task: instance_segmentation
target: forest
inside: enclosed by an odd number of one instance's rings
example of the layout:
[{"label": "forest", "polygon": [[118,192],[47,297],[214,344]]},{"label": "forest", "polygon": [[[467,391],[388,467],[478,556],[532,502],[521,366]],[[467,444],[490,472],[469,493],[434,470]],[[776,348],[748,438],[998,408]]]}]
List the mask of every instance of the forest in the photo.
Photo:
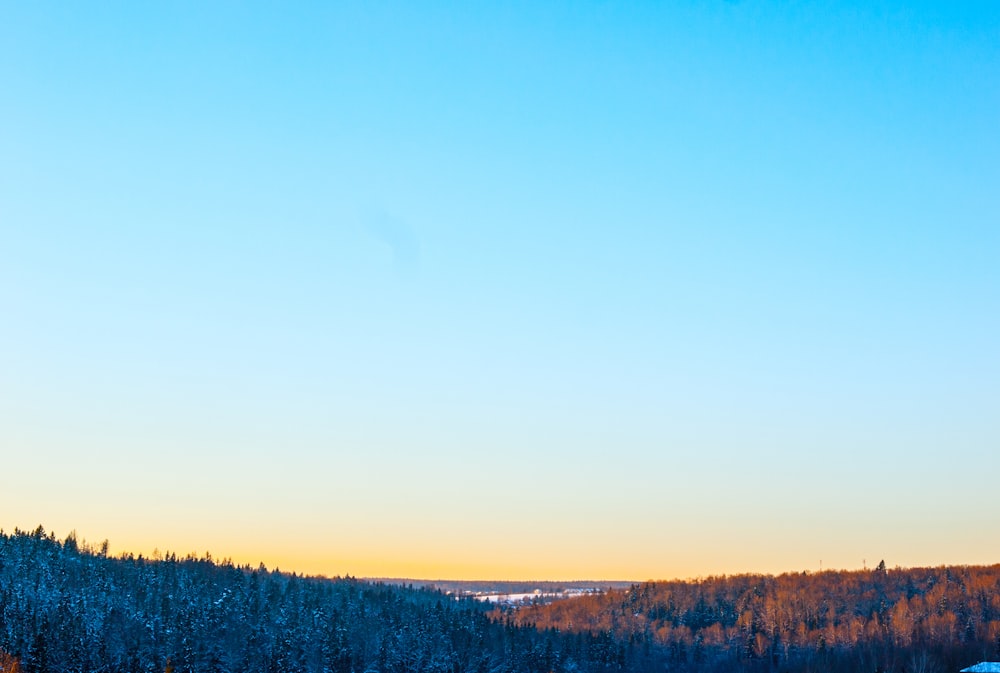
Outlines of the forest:
[{"label": "forest", "polygon": [[619,591],[524,608],[513,614],[514,623],[565,632],[605,633],[646,655],[639,659],[667,669],[718,671],[749,669],[764,671],[850,671],[912,673],[953,673],[980,660],[1000,660],[1000,566],[887,569],[883,561],[873,570],[715,577],[692,581],[650,582]]},{"label": "forest", "polygon": [[606,634],[563,634],[515,624],[508,614],[490,613],[489,605],[470,599],[458,599],[435,590],[367,582],[352,578],[307,577],[213,560],[210,556],[179,558],[172,553],[155,560],[132,555],[108,556],[106,544],[92,549],[71,536],[61,541],[40,527],[31,532],[0,533],[0,673],[170,672],[175,673],[259,672],[264,673],[459,673],[553,672],[582,673],[623,670],[625,648]]},{"label": "forest", "polygon": [[716,577],[691,581],[652,582],[540,605],[505,609],[425,588],[343,578],[309,577],[200,557],[109,555],[106,544],[93,549],[71,535],[61,541],[41,528],[0,535],[0,673],[172,672],[461,673],[759,672],[953,673],[977,661],[1000,658],[1000,566],[866,570],[862,571]]}]

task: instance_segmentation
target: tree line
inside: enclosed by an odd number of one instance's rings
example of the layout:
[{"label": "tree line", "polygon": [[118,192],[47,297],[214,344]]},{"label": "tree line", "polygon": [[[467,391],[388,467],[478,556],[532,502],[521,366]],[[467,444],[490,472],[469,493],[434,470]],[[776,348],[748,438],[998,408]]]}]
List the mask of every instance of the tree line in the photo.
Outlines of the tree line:
[{"label": "tree line", "polygon": [[607,673],[626,669],[625,647],[605,634],[563,634],[515,624],[510,614],[490,612],[491,607],[471,599],[457,599],[435,590],[367,582],[351,578],[309,577],[191,556],[180,558],[171,553],[155,560],[132,555],[108,556],[107,543],[94,549],[78,542],[73,534],[61,542],[41,527],[31,532],[0,533],[0,673],[224,673],[229,672],[264,673]]},{"label": "tree line", "polygon": [[651,670],[712,671],[735,670],[892,673],[953,673],[980,660],[1000,659],[1000,566],[887,569],[882,562],[875,570],[711,577],[692,581],[650,582],[619,591],[528,607],[513,613],[516,624],[564,632],[604,633],[641,655],[630,655],[633,665]]},{"label": "tree line", "polygon": [[689,673],[735,671],[746,673],[952,673],[979,660],[1000,659],[1000,566],[885,569],[866,571],[713,577],[691,581],[654,582],[534,606],[503,608],[446,595],[434,589],[341,578],[308,577],[201,557],[109,555],[106,544],[92,549],[70,536],[61,542],[41,528],[0,535],[0,673],[229,673]]}]

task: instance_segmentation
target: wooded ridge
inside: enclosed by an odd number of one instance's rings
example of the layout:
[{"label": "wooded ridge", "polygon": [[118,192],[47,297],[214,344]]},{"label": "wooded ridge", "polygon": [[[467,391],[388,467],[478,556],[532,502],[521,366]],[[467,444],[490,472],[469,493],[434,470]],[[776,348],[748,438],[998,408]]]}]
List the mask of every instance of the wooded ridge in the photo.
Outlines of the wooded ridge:
[{"label": "wooded ridge", "polygon": [[728,669],[734,666],[794,670],[897,671],[909,673],[951,673],[979,660],[1000,658],[1000,565],[889,569],[882,562],[873,570],[717,577],[688,581],[650,582],[630,588],[527,608],[512,613],[515,623],[566,632],[610,633],[618,641],[665,656],[669,666]]},{"label": "wooded ridge", "polygon": [[687,581],[653,582],[531,606],[504,609],[435,590],[341,578],[308,577],[192,556],[151,559],[130,555],[108,556],[106,544],[92,549],[70,536],[61,542],[42,528],[0,535],[0,673],[172,672],[449,673],[554,673],[778,671],[782,672],[953,673],[980,660],[1000,659],[1000,565],[876,570],[718,577]]}]

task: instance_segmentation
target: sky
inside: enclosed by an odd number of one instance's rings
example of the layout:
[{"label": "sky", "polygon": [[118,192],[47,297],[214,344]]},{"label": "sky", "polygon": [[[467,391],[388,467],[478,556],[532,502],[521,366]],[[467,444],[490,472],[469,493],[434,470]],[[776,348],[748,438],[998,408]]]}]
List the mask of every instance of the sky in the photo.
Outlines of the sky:
[{"label": "sky", "polygon": [[651,579],[759,572],[1000,562],[996,485],[1000,459],[1000,4],[994,2],[695,2],[211,2],[0,3],[0,525],[110,541],[111,552],[201,554],[311,574],[456,579]]}]

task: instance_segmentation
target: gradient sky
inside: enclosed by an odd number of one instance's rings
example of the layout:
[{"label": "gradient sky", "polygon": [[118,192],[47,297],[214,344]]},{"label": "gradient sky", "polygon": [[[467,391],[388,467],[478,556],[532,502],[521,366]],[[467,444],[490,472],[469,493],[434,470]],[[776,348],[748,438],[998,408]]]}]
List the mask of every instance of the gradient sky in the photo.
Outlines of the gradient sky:
[{"label": "gradient sky", "polygon": [[0,2],[0,528],[35,528],[111,542],[111,551],[201,553],[310,573],[437,578],[671,578],[735,572],[801,570],[1000,561],[1000,47],[1000,2],[715,2],[452,3]]}]

